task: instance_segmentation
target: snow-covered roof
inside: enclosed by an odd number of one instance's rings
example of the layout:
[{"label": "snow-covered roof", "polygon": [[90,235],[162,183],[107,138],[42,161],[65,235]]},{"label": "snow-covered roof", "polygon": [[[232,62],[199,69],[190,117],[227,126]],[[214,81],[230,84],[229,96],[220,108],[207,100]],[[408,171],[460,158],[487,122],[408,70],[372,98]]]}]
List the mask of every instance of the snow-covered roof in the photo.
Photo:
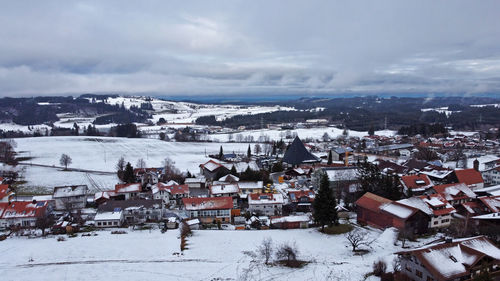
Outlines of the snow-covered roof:
[{"label": "snow-covered roof", "polygon": [[77,185],[75,186],[59,186],[54,188],[53,198],[60,198],[77,196],[81,196],[86,194],[88,190],[88,189],[87,185]]},{"label": "snow-covered roof", "polygon": [[114,212],[101,212],[96,214],[94,218],[94,221],[102,221],[107,220],[105,221],[112,220],[121,220],[122,216],[122,211],[118,211]]},{"label": "snow-covered roof", "polygon": [[328,174],[329,181],[352,181],[357,179],[358,175],[358,170],[359,169],[350,167],[348,168],[331,169],[327,169],[324,171]]},{"label": "snow-covered roof", "polygon": [[44,214],[45,211],[48,204],[47,201],[34,202],[28,201],[15,201],[10,203],[4,202],[6,203],[0,203],[0,218],[4,219],[19,218],[25,218],[38,217]]},{"label": "snow-covered roof", "polygon": [[457,183],[455,184],[449,184],[434,186],[433,189],[438,193],[442,195],[446,200],[450,201],[458,199],[462,199],[460,197],[476,198],[476,195],[466,184],[462,183]]},{"label": "snow-covered roof", "polygon": [[238,186],[240,190],[243,189],[262,189],[263,187],[263,181],[258,181],[254,182],[250,181],[241,181],[243,182],[238,182]]},{"label": "snow-covered roof", "polygon": [[500,259],[500,249],[483,236],[455,240],[454,241],[431,245],[416,249],[398,252],[398,254],[410,254],[414,256],[439,280],[449,280],[470,274],[469,270],[470,266],[476,264],[486,256],[498,260]]},{"label": "snow-covered roof", "polygon": [[396,216],[400,218],[405,219],[409,218],[415,211],[415,210],[408,206],[403,205],[392,202],[392,203],[385,204],[380,207],[380,209],[386,212]]},{"label": "snow-covered roof", "polygon": [[211,194],[216,195],[220,194],[237,193],[239,192],[239,189],[237,184],[219,184],[217,185],[212,185],[210,188],[210,190]]},{"label": "snow-covered roof", "polygon": [[248,197],[248,201],[249,205],[255,205],[274,204],[282,204],[284,203],[284,199],[282,195],[280,194],[267,193],[263,193],[261,194],[252,194]]},{"label": "snow-covered roof", "polygon": [[206,178],[203,176],[199,177],[193,178],[186,178],[185,180],[185,184],[194,183],[204,183],[206,182]]},{"label": "snow-covered roof", "polygon": [[287,216],[276,218],[272,218],[271,220],[271,224],[287,222],[308,222],[312,219],[309,216],[305,215],[297,215],[295,216]]}]

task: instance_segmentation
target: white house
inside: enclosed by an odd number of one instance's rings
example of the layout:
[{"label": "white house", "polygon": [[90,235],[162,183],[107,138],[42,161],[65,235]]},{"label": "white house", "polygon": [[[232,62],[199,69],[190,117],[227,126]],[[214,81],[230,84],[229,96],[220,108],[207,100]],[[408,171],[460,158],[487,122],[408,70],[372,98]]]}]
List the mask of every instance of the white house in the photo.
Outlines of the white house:
[{"label": "white house", "polygon": [[69,210],[82,209],[86,207],[88,194],[89,190],[87,185],[77,185],[75,186],[60,186],[54,188],[53,198],[55,201],[55,210],[64,211]]},{"label": "white house", "polygon": [[284,199],[281,194],[265,193],[259,194],[249,194],[248,199],[248,206],[249,204],[248,210],[253,213],[260,213],[264,215],[270,216],[275,215],[281,215],[282,211],[282,207],[284,203]]},{"label": "white house", "polygon": [[96,214],[94,219],[95,225],[96,227],[100,227],[104,228],[109,227],[121,227],[121,226],[123,222],[123,211],[121,210],[115,210],[117,211],[105,212],[101,212]]}]

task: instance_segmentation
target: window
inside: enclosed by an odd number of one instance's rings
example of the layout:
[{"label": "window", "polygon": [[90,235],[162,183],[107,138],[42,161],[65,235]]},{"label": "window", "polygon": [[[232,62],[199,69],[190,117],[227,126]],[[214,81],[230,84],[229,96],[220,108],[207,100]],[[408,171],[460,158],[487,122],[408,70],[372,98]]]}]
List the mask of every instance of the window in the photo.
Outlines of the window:
[{"label": "window", "polygon": [[98,222],[97,225],[100,226],[101,226],[101,222]]},{"label": "window", "polygon": [[423,275],[421,271],[417,270],[416,269],[415,273],[417,277],[422,278]]},{"label": "window", "polygon": [[103,224],[102,222],[103,226],[107,226],[107,222],[103,222]]},{"label": "window", "polygon": [[436,225],[437,225],[439,221],[436,220],[436,222],[435,220],[433,224]]},{"label": "window", "polygon": [[434,280],[431,276],[427,276],[427,281],[434,281]]},{"label": "window", "polygon": [[113,221],[113,225],[117,225],[119,224],[115,221],[114,223]]}]

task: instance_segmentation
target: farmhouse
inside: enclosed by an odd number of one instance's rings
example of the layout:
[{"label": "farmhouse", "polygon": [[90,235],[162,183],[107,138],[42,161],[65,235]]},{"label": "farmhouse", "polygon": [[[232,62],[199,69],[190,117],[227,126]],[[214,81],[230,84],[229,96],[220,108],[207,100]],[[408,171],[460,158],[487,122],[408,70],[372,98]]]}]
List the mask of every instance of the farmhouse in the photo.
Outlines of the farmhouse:
[{"label": "farmhouse", "polygon": [[8,203],[0,203],[0,228],[5,228],[11,226],[34,227],[37,219],[42,218],[47,215],[48,210],[48,205],[47,201],[16,201]]},{"label": "farmhouse", "polygon": [[389,200],[369,192],[368,192],[356,201],[357,220],[359,223],[371,225],[378,228],[395,227],[401,230],[404,229],[409,230],[415,233],[423,233],[427,232],[428,226],[428,218],[417,208]]},{"label": "farmhouse", "polygon": [[96,228],[97,227],[103,228],[110,227],[121,227],[123,222],[123,211],[121,210],[113,210],[115,211],[107,212],[101,212],[96,214],[94,220]]},{"label": "farmhouse", "polygon": [[115,199],[122,200],[127,200],[138,197],[142,190],[142,187],[140,183],[130,183],[126,184],[119,184],[115,185]]}]

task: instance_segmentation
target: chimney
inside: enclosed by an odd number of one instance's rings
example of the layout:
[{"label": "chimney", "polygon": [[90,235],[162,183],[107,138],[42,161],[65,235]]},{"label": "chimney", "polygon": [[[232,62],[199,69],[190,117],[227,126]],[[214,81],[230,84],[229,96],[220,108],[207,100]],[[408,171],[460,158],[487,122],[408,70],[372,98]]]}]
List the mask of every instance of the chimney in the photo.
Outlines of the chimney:
[{"label": "chimney", "polygon": [[479,171],[479,162],[476,158],[473,162],[473,168],[477,171]]}]

